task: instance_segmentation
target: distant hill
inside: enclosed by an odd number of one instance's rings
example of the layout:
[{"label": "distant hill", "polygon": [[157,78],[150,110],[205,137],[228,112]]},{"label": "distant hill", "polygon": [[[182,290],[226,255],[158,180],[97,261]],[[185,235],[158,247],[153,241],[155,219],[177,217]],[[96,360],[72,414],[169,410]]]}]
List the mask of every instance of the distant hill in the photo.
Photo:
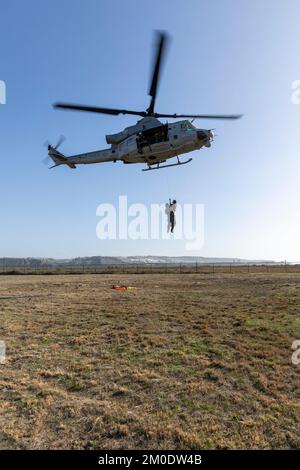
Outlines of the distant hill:
[{"label": "distant hill", "polygon": [[37,258],[30,257],[26,258],[0,258],[0,267],[36,267],[63,266],[67,265],[72,266],[88,266],[126,264],[189,264],[191,263],[208,264],[281,264],[276,262],[268,260],[252,260],[236,258],[201,257],[193,256],[180,256],[176,257],[168,256],[131,256],[125,257],[93,256],[91,257],[79,257],[71,259]]}]

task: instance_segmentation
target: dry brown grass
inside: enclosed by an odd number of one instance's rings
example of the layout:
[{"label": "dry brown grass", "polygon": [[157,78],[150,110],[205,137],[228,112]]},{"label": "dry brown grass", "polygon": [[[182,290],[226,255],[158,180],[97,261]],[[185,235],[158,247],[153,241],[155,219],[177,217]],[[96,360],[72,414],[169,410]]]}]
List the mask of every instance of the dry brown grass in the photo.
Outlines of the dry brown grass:
[{"label": "dry brown grass", "polygon": [[[300,338],[300,275],[287,273],[265,274],[108,275],[24,276],[0,276],[0,338],[7,342],[7,363],[0,366],[0,448],[5,449],[85,448],[127,449],[268,448],[300,448],[300,399],[299,379],[300,367],[291,364],[291,341]],[[139,290],[127,292],[112,291],[111,285],[119,282],[137,286]]]}]

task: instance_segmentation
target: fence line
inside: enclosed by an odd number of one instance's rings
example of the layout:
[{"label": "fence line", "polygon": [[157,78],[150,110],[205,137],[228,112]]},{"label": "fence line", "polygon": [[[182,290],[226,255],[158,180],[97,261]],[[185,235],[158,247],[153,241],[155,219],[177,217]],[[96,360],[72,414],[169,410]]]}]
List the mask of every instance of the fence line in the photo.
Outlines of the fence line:
[{"label": "fence line", "polygon": [[245,264],[233,263],[229,264],[217,263],[208,263],[204,264],[197,262],[195,263],[181,263],[177,264],[171,263],[151,263],[145,264],[137,263],[108,264],[90,265],[66,265],[45,266],[37,265],[33,266],[19,265],[4,265],[0,266],[0,274],[88,274],[111,274],[115,273],[120,274],[148,274],[146,273],[159,274],[191,274],[195,273],[210,274],[226,273],[230,274],[239,273],[300,273],[300,264],[289,264],[285,263],[279,264],[253,264],[249,263]]}]

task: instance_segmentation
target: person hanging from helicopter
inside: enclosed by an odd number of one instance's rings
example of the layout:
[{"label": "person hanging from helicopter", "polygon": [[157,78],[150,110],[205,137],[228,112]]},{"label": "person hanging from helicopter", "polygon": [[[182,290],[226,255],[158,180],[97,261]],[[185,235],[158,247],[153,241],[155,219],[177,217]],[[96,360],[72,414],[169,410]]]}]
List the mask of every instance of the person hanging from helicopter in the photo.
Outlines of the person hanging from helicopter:
[{"label": "person hanging from helicopter", "polygon": [[171,228],[170,217],[170,207],[169,203],[166,203],[165,206],[165,213],[167,217],[167,233],[169,233]]},{"label": "person hanging from helicopter", "polygon": [[175,225],[176,225],[175,211],[176,211],[177,204],[176,200],[171,201],[171,199],[169,199],[169,203],[166,204],[166,212],[168,219],[168,226],[167,231],[173,233]]}]

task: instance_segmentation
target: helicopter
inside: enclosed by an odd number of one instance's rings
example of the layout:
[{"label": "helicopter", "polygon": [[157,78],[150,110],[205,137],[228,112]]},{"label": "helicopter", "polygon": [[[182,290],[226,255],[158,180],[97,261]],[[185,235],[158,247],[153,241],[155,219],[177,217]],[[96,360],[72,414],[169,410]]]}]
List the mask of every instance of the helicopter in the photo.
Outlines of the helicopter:
[{"label": "helicopter", "polygon": [[[110,115],[136,115],[141,117],[136,124],[128,127],[116,134],[106,135],[106,142],[111,146],[106,149],[75,155],[67,157],[57,149],[65,139],[61,138],[55,146],[48,143],[48,155],[55,164],[49,168],[66,165],[70,168],[75,169],[77,165],[120,161],[126,164],[142,163],[147,165],[142,171],[147,171],[182,165],[192,162],[192,157],[184,161],[179,160],[180,155],[206,147],[210,147],[214,137],[213,129],[197,129],[193,123],[193,119],[221,119],[234,120],[240,118],[241,114],[223,115],[169,114],[156,112],[155,107],[158,87],[160,79],[162,64],[165,58],[168,35],[164,32],[157,32],[157,43],[154,58],[149,90],[148,94],[151,98],[149,107],[144,111],[89,106],[57,102],[53,104],[54,109],[73,110]],[[159,118],[173,119],[184,118],[184,120],[168,123],[161,122]],[[167,161],[176,156],[177,162],[168,164]]]}]

